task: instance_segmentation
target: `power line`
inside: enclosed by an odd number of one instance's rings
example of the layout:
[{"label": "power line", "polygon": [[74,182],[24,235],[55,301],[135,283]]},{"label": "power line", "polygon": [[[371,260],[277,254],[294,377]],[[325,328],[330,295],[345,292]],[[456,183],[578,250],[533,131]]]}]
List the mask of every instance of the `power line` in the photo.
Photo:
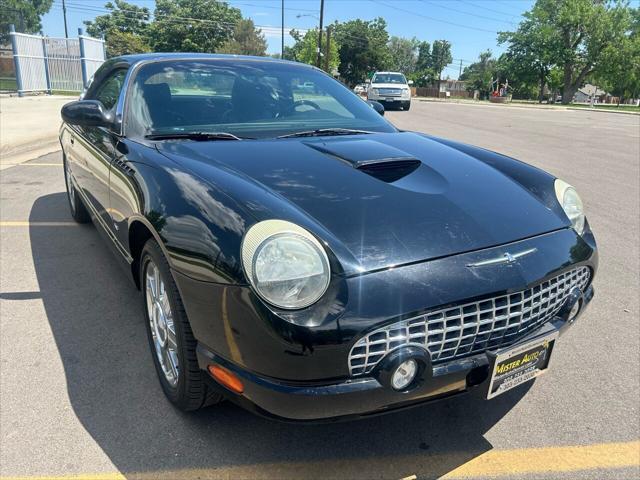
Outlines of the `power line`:
[{"label": "power line", "polygon": [[443,6],[428,0],[418,0],[421,2],[428,5],[442,9],[457,12],[462,14],[496,22],[514,25],[516,25],[516,23],[509,21],[486,16],[462,10],[447,6]]},{"label": "power line", "polygon": [[462,28],[495,34],[499,33],[496,31],[471,26],[448,21],[440,19],[419,13],[415,11],[404,9],[395,5],[390,5],[379,0],[368,0],[374,3],[385,6],[392,9],[397,10],[434,21]]},{"label": "power line", "polygon": [[505,16],[511,18],[517,18],[523,16],[520,14],[506,13],[503,11],[498,10],[479,5],[467,0],[457,0],[458,2],[479,8],[484,10],[490,12]]},{"label": "power line", "polygon": [[[271,5],[267,5],[248,3],[234,3],[230,0],[226,0],[231,6],[238,5],[245,6],[249,6],[258,8],[273,9],[281,10],[281,7]],[[302,12],[307,12],[316,13],[319,11],[316,9],[311,9],[289,8],[284,8],[284,10]]]},{"label": "power line", "polygon": [[[158,14],[133,10],[120,9],[110,10],[98,7],[84,6],[76,4],[68,3],[67,9],[95,13],[108,13],[117,12],[127,14],[132,14],[141,17],[139,20],[144,20],[143,16],[148,16],[150,20],[152,17],[161,20],[172,21],[186,23],[203,23],[216,25],[235,26],[237,22],[226,22],[218,20],[204,19],[188,17],[183,17],[170,14]],[[271,26],[254,24],[255,28],[266,29],[272,29],[276,27]],[[61,5],[56,2],[53,6],[57,8],[61,8]]]}]

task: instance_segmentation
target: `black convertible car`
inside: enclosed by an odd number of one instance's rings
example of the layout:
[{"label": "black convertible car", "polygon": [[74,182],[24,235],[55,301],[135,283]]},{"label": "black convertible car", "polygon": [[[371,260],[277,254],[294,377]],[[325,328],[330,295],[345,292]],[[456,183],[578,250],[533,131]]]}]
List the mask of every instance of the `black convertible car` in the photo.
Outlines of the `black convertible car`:
[{"label": "black convertible car", "polygon": [[142,294],[148,337],[160,383],[168,398],[180,409],[192,410],[229,398],[259,414],[292,420],[322,420],[381,413],[472,390],[492,398],[557,366],[550,359],[560,334],[577,319],[593,296],[592,283],[597,266],[597,247],[576,190],[565,182],[517,160],[476,147],[395,128],[369,104],[315,67],[265,58],[192,54],[156,54],[110,58],[96,73],[82,100],[63,106],[60,135],[71,215],[80,223],[93,220],[129,271]]}]

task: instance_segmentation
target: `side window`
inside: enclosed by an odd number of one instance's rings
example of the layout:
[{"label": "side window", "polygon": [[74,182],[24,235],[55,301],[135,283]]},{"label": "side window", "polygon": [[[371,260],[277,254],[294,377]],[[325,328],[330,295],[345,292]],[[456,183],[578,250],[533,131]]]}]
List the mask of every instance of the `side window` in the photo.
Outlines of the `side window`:
[{"label": "side window", "polygon": [[124,80],[127,72],[124,68],[113,72],[106,78],[103,81],[97,88],[95,92],[92,96],[92,98],[101,102],[107,110],[111,110],[116,104],[123,86]]}]

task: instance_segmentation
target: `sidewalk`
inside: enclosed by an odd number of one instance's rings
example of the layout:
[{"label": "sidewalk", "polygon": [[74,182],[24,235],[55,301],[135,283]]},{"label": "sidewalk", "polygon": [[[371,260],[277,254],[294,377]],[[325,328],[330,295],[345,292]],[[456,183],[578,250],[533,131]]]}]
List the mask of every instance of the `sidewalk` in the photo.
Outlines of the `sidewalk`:
[{"label": "sidewalk", "polygon": [[505,104],[501,103],[494,103],[484,100],[478,100],[458,98],[449,99],[430,97],[412,97],[421,102],[430,102],[468,105],[513,108],[523,108],[536,109],[555,110],[559,111],[566,110],[607,113],[633,115],[640,116],[640,110],[637,112],[620,110],[616,110],[615,107],[607,108],[591,108],[572,105],[530,103],[522,102],[514,102]]},{"label": "sidewalk", "polygon": [[59,150],[58,133],[61,121],[60,116],[60,110],[63,105],[79,97],[42,95],[27,97],[0,97],[0,169],[55,151]]}]

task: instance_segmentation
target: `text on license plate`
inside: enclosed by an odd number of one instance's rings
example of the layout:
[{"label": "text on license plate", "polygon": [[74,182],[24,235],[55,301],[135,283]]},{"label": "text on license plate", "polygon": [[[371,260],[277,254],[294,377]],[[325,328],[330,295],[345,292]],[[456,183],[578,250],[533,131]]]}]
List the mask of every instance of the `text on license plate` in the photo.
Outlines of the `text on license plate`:
[{"label": "text on license plate", "polygon": [[549,365],[549,361],[553,346],[558,336],[558,332],[553,332],[552,334],[518,345],[497,353],[494,360],[491,379],[487,396],[488,400],[493,398],[544,373]]}]

